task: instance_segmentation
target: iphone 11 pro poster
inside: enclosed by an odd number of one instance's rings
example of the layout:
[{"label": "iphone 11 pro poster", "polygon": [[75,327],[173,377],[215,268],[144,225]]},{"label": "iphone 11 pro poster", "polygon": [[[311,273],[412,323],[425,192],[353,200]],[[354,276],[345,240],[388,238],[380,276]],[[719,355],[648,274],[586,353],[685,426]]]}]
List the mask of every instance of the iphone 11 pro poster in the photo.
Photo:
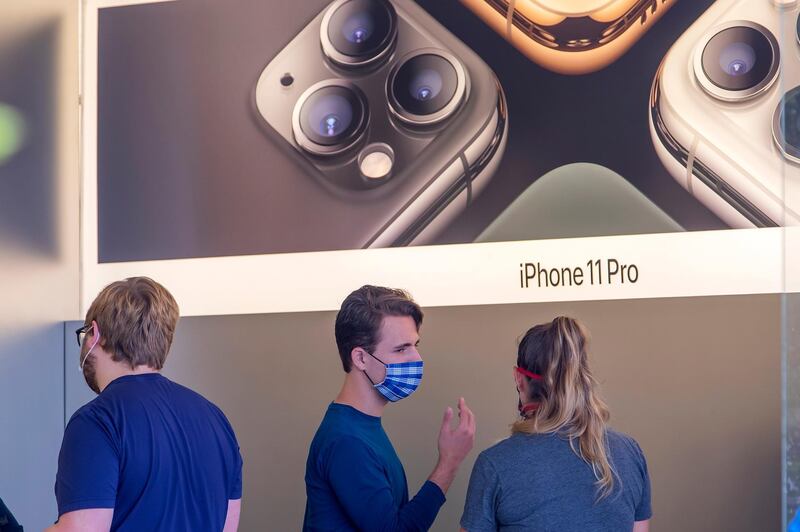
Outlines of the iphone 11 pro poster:
[{"label": "iphone 11 pro poster", "polygon": [[[797,25],[800,4],[770,0],[575,0],[225,0],[85,0],[82,39],[82,258],[84,303],[105,280],[144,274],[171,280],[191,294],[207,272],[246,280],[291,285],[301,278],[325,283],[323,309],[369,258],[387,257],[373,273],[389,284],[442,245],[785,226],[797,223],[800,143],[795,116],[800,98],[800,48]],[[237,302],[225,308],[259,310],[264,305]],[[214,312],[215,298],[197,307]]]}]

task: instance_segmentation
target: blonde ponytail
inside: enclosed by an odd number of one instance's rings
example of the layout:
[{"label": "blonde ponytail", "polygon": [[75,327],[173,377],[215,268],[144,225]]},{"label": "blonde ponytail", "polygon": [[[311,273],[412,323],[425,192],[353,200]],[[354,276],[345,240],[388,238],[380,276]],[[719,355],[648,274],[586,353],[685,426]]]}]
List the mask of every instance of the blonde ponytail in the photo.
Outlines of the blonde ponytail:
[{"label": "blonde ponytail", "polygon": [[517,366],[542,375],[542,381],[528,380],[533,397],[529,398],[540,403],[534,415],[513,424],[511,432],[532,434],[557,433],[568,437],[573,451],[591,466],[597,480],[596,484],[600,500],[609,495],[614,487],[614,472],[608,456],[606,433],[609,416],[608,407],[599,396],[598,385],[589,368],[587,356],[587,333],[578,321],[567,317],[558,317],[548,324],[538,325],[530,329],[519,344]]}]

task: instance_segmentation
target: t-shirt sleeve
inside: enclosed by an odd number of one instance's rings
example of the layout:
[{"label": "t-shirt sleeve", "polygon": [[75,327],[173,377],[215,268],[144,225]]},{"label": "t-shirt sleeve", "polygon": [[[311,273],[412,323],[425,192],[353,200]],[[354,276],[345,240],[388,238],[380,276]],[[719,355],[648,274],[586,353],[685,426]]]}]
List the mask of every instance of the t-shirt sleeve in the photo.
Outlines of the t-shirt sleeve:
[{"label": "t-shirt sleeve", "polygon": [[646,459],[643,452],[638,443],[634,442],[637,458],[639,465],[640,472],[642,476],[642,485],[643,487],[640,499],[636,507],[634,517],[635,521],[644,521],[652,518],[651,497],[651,492],[650,479]]},{"label": "t-shirt sleeve", "polygon": [[239,447],[237,443],[235,456],[236,458],[234,473],[228,497],[229,500],[237,500],[242,498],[242,479],[243,461]]},{"label": "t-shirt sleeve", "polygon": [[229,485],[227,491],[227,496],[228,500],[237,500],[241,499],[243,494],[242,483],[242,479],[243,461],[239,444],[233,428],[223,411],[218,407],[212,403],[209,404],[217,417],[223,428],[225,441],[228,445],[228,449],[232,452],[232,460],[230,455],[225,457],[227,463],[232,466],[231,472],[229,478]]},{"label": "t-shirt sleeve", "polygon": [[471,474],[463,513],[460,523],[462,528],[470,532],[497,531],[496,517],[497,501],[500,489],[499,478],[497,472],[486,455],[482,453],[478,457],[475,463]]},{"label": "t-shirt sleeve", "polygon": [[117,445],[113,441],[110,428],[95,416],[88,412],[79,411],[70,421],[66,427],[59,456],[55,488],[59,516],[69,512],[83,509],[114,508],[116,500],[120,464]]},{"label": "t-shirt sleeve", "polygon": [[367,445],[357,438],[342,438],[332,444],[325,458],[326,463],[324,468],[328,481],[349,518],[360,530],[381,531],[426,531],[431,527],[439,510],[445,501],[444,495],[437,485],[429,481],[425,482],[415,497],[399,508],[393,496],[391,486],[378,459]]}]

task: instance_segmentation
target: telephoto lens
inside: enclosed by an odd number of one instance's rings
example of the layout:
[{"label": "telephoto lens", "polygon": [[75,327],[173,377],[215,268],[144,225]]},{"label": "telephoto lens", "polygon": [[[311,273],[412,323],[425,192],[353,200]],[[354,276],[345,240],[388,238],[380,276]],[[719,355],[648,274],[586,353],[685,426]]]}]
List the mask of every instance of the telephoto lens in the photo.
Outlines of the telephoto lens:
[{"label": "telephoto lens", "polygon": [[466,71],[458,60],[449,53],[438,50],[418,50],[404,58],[394,67],[387,81],[387,93],[391,111],[395,117],[405,124],[415,126],[425,126],[439,123],[453,115],[459,108],[465,98],[467,82]]},{"label": "telephoto lens", "polygon": [[388,0],[337,0],[328,9],[323,17],[320,32],[320,36],[323,52],[330,61],[339,67],[350,68],[362,67],[380,63],[390,55],[397,37],[397,15],[393,6]]}]

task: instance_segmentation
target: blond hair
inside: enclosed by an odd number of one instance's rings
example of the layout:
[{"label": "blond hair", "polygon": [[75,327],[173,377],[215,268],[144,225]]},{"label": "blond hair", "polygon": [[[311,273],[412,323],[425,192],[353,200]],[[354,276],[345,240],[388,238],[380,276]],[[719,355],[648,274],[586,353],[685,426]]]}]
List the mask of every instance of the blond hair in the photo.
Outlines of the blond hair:
[{"label": "blond hair", "polygon": [[577,320],[562,316],[554,319],[551,323],[538,325],[528,330],[519,345],[517,363],[519,367],[543,376],[540,381],[527,378],[532,401],[540,403],[534,415],[519,420],[512,425],[512,432],[529,434],[554,433],[568,437],[572,450],[591,467],[596,479],[599,500],[609,495],[614,488],[615,476],[608,454],[606,437],[609,409],[599,395],[598,385],[589,368],[587,353],[588,334]]},{"label": "blond hair", "polygon": [[101,345],[117,362],[124,361],[132,368],[142,365],[158,370],[162,369],[172,342],[179,315],[178,305],[172,295],[160,284],[147,277],[134,277],[112,283],[104,288],[92,303],[86,314],[85,323],[97,322],[101,339]]}]

